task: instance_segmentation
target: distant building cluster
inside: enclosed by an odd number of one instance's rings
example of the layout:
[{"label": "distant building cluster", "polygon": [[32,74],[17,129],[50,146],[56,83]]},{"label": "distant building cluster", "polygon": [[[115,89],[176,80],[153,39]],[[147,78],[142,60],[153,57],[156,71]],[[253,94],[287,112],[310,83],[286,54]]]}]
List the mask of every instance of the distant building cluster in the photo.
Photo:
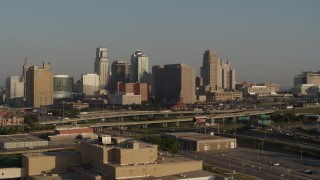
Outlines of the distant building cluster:
[{"label": "distant building cluster", "polygon": [[[206,50],[203,55],[200,71],[200,76],[197,76],[195,68],[182,63],[178,64],[174,64],[154,65],[149,71],[149,57],[141,51],[139,49],[131,55],[130,62],[123,60],[116,60],[110,65],[108,55],[108,49],[104,47],[97,48],[94,63],[94,70],[92,73],[82,74],[79,80],[75,82],[74,78],[69,75],[65,75],[53,74],[50,63],[44,61],[42,67],[32,66],[26,57],[23,67],[21,76],[9,76],[6,80],[6,88],[1,91],[0,102],[16,107],[27,106],[37,108],[47,107],[58,102],[75,102],[79,100],[86,102],[92,103],[98,100],[102,102],[99,106],[104,106],[105,102],[109,105],[129,105],[146,103],[150,101],[168,104],[172,107],[186,107],[185,104],[191,104],[197,102],[217,102],[238,100],[248,96],[255,97],[276,97],[280,91],[280,85],[276,83],[250,83],[246,82],[240,83],[236,83],[236,72],[229,60],[225,61],[221,59],[215,50]],[[320,89],[320,71],[313,72],[309,71],[294,76],[294,86],[291,93],[298,95],[319,95]]]},{"label": "distant building cluster", "polygon": [[316,96],[319,94],[320,90],[320,71],[315,72],[311,72],[309,71],[307,72],[302,72],[302,73],[295,76],[294,79],[294,86],[292,90],[293,92],[293,94],[302,95],[312,95]]},{"label": "distant building cluster", "polygon": [[[1,100],[6,103],[12,106],[27,106],[37,108],[43,108],[62,101],[70,102],[77,100],[82,100],[85,102],[90,102],[94,99],[107,99],[108,104],[117,105],[125,105],[140,104],[143,102],[147,102],[152,99],[158,102],[162,102],[167,103],[173,106],[179,104],[177,107],[185,107],[185,104],[194,103],[198,101],[223,101],[242,97],[237,94],[233,94],[235,87],[235,71],[228,60],[227,62],[222,61],[214,50],[209,50],[204,53],[203,60],[203,65],[201,68],[201,77],[196,77],[196,70],[192,67],[185,64],[175,64],[157,65],[152,67],[152,71],[149,70],[149,57],[139,50],[132,54],[129,63],[125,60],[117,60],[112,63],[109,69],[108,49],[103,47],[97,48],[94,63],[94,70],[92,73],[82,74],[80,80],[75,82],[73,77],[66,75],[54,74],[49,62],[43,62],[42,67],[30,64],[29,60],[25,58],[21,76],[11,76],[6,79],[6,88],[2,93]],[[210,97],[209,93],[215,93],[215,98]],[[203,94],[204,98],[198,97]],[[229,93],[223,94],[225,92]]]}]

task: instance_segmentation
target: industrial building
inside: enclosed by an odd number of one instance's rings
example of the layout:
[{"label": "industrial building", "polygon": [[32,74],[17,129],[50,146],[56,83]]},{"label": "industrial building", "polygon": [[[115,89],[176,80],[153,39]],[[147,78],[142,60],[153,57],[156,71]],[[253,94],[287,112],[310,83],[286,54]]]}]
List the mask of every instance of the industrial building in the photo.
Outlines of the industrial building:
[{"label": "industrial building", "polygon": [[[43,177],[52,177],[52,174],[71,173],[78,175],[85,179],[139,179],[148,177],[161,178],[159,177],[177,176],[186,174],[193,171],[202,171],[202,161],[173,156],[170,154],[158,152],[157,145],[146,144],[129,139],[113,139],[112,144],[111,145],[110,136],[100,136],[99,141],[86,141],[81,143],[81,154],[67,152],[54,154],[50,153],[32,154],[23,155],[22,161],[23,165],[22,167],[26,169],[27,178],[32,179]],[[201,177],[208,177],[208,174],[198,176]]]},{"label": "industrial building", "polygon": [[37,153],[23,154],[22,157],[22,167],[25,168],[27,177],[28,176],[30,176],[42,174],[45,172],[62,173],[67,172],[68,168],[73,164],[78,164],[81,162],[80,153],[78,152],[74,152],[70,151],[68,152],[55,152],[41,153]]},{"label": "industrial building", "polygon": [[6,149],[25,148],[29,148],[41,146],[48,146],[48,141],[38,138],[34,136],[21,134],[19,135],[1,135],[0,138],[0,149]]},{"label": "industrial building", "polygon": [[92,128],[86,127],[70,127],[68,128],[59,128],[55,130],[55,135],[51,136],[49,136],[49,140],[52,141],[67,140],[71,140],[87,138],[94,137],[93,130]]},{"label": "industrial building", "polygon": [[233,149],[237,147],[237,143],[235,138],[229,138],[218,136],[189,132],[184,132],[182,133],[169,133],[161,134],[162,139],[163,138],[167,138],[176,140],[178,142],[180,149],[186,150],[201,151],[210,151],[226,149]]}]

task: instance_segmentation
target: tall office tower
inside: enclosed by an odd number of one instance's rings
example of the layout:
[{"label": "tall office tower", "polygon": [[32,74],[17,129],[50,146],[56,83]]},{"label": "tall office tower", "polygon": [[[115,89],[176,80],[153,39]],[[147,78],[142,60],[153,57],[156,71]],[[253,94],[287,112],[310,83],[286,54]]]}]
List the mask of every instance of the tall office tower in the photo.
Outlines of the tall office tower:
[{"label": "tall office tower", "polygon": [[99,82],[99,78],[100,76],[96,74],[84,74],[81,79],[82,85],[82,93],[86,95],[88,97],[95,95],[96,92],[99,91],[99,87],[100,83]]},{"label": "tall office tower", "polygon": [[141,80],[143,76],[148,74],[149,72],[149,61],[147,56],[140,51],[139,50],[132,54],[131,59],[131,63],[130,80],[132,82],[141,82]]},{"label": "tall office tower", "polygon": [[28,60],[26,56],[24,63],[22,71],[22,75],[21,80],[24,84],[24,98],[26,98],[26,75],[27,71],[30,67],[29,61]]},{"label": "tall office tower", "polygon": [[222,77],[221,75],[222,81],[222,89],[232,90],[235,89],[235,70],[234,70],[228,60],[225,64],[225,62],[222,61],[220,62],[221,66],[221,71]]},{"label": "tall office tower", "polygon": [[54,75],[53,78],[53,97],[54,99],[71,98],[73,93],[73,77],[72,77],[68,75]]},{"label": "tall office tower", "polygon": [[150,91],[151,98],[155,98],[155,72],[156,70],[164,67],[163,65],[154,65],[156,66],[152,66],[152,78],[151,89],[151,93]]},{"label": "tall office tower", "polygon": [[44,62],[43,61],[43,66],[44,67],[40,68],[37,66],[33,66],[28,69],[26,73],[26,102],[28,106],[31,106],[37,108],[50,105],[53,104],[53,77],[51,68],[50,63]]},{"label": "tall office tower", "polygon": [[306,71],[308,72],[302,72],[302,74],[296,75],[294,78],[294,85],[295,87],[300,85],[303,84],[313,84],[317,86],[320,86],[320,71],[316,72],[310,71]]},{"label": "tall office tower", "polygon": [[94,74],[95,72],[98,76],[99,74],[99,89],[102,90],[108,88],[109,84],[109,63],[107,53],[107,48],[101,48],[101,47],[96,49],[96,56],[94,68]]},{"label": "tall office tower", "polygon": [[205,87],[205,92],[209,91],[213,91],[218,90],[222,88],[221,76],[221,72],[220,59],[216,51],[212,50],[206,50],[203,56],[203,64],[201,68],[201,76],[203,79],[203,84]]},{"label": "tall office tower", "polygon": [[113,92],[117,90],[117,83],[119,82],[126,83],[130,82],[130,64],[127,63],[127,61],[123,61],[117,60],[112,63],[111,72],[112,76],[111,77],[112,81],[111,85],[112,84],[111,88],[110,88]]},{"label": "tall office tower", "polygon": [[7,94],[6,94],[8,98],[23,98],[24,96],[24,83],[20,81],[20,77],[18,76],[11,76],[7,78],[6,81]]},{"label": "tall office tower", "polygon": [[194,68],[191,67],[184,64],[169,64],[171,65],[158,66],[153,69],[155,74],[154,73],[155,85],[155,98],[159,100],[166,100],[167,102],[176,103],[183,97],[185,103],[194,103],[196,100],[195,89],[196,91],[195,82],[196,77]]}]

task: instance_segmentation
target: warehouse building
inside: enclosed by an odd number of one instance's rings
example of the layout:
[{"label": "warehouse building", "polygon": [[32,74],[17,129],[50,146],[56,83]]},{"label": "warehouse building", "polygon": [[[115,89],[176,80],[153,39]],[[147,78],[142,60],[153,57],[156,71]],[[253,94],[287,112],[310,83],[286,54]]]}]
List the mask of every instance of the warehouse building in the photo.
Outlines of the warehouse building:
[{"label": "warehouse building", "polygon": [[68,127],[66,128],[59,128],[55,130],[55,135],[51,136],[48,136],[50,141],[68,140],[82,139],[87,138],[94,137],[93,128],[87,127]]},{"label": "warehouse building", "polygon": [[[111,136],[101,136],[100,142],[92,141],[85,141],[81,143],[81,154],[64,152],[57,154],[46,153],[36,154],[31,154],[23,155],[22,160],[22,167],[26,169],[26,176],[30,179],[43,175],[41,176],[51,177],[46,175],[66,173],[71,171],[81,176],[85,179],[99,179],[103,180],[108,179],[140,179],[147,178],[158,179],[165,176],[186,174],[191,171],[202,171],[202,161],[173,156],[172,154],[162,153],[158,152],[157,145],[152,145],[128,139],[125,141],[118,139],[118,143],[109,145]],[[202,174],[200,177],[207,176]]]},{"label": "warehouse building", "polygon": [[41,146],[48,146],[48,141],[38,138],[34,136],[28,135],[20,134],[18,135],[1,135],[0,138],[0,149],[6,149],[25,148],[29,148]]},{"label": "warehouse building", "polygon": [[236,148],[237,144],[235,138],[229,138],[218,136],[204,134],[191,132],[184,132],[180,133],[169,133],[161,134],[161,138],[166,138],[173,139],[177,141],[180,149],[186,150],[201,151],[210,151],[228,149],[232,149]]}]

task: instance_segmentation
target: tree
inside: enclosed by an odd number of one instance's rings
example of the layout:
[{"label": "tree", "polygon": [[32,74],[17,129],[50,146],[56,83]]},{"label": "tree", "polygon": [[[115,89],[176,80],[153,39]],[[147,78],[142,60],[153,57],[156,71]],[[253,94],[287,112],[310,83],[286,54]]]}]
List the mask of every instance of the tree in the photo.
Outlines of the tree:
[{"label": "tree", "polygon": [[39,121],[38,117],[34,114],[27,114],[25,115],[24,116],[24,123],[28,124],[30,126],[35,123],[38,122],[39,122]]},{"label": "tree", "polygon": [[162,139],[160,143],[160,149],[164,151],[167,151],[171,153],[177,153],[178,151],[178,144],[175,140],[171,139]]},{"label": "tree", "polygon": [[170,153],[177,153],[178,151],[178,144],[175,140],[171,139],[161,139],[160,137],[154,136],[152,136],[146,141],[153,144],[157,144],[158,145],[158,149],[163,150],[161,151],[166,151]]}]

